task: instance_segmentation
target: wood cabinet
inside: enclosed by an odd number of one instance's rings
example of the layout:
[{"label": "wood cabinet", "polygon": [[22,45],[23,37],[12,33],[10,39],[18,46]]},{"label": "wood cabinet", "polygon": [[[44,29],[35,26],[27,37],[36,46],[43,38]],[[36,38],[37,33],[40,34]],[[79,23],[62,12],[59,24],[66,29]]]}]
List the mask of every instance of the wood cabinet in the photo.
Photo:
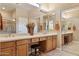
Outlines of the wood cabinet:
[{"label": "wood cabinet", "polygon": [[25,44],[23,45],[21,45],[17,46],[17,56],[26,56],[27,54],[27,45]]},{"label": "wood cabinet", "polygon": [[0,45],[2,49],[11,47],[15,47],[15,41],[11,41],[9,42],[1,42],[0,44],[2,45]]},{"label": "wood cabinet", "polygon": [[57,46],[57,37],[55,36],[50,36],[52,37],[48,37],[48,39],[46,41],[46,51],[50,51],[56,48]]},{"label": "wood cabinet", "polygon": [[[1,42],[0,45],[0,56],[25,56],[29,55],[30,48],[29,50],[30,46],[30,44],[39,42],[40,44],[40,48],[41,46],[40,51],[47,52],[48,52],[56,48],[57,44],[57,36],[48,36],[46,37],[36,38],[32,38],[32,43],[31,41],[30,43],[31,40],[29,39],[22,40],[24,39],[20,40],[13,41],[7,42]],[[40,38],[40,42],[39,40]]]},{"label": "wood cabinet", "polygon": [[17,47],[16,45],[17,51],[17,56],[24,56],[28,55],[28,41],[26,40],[19,40],[21,41],[17,41]]},{"label": "wood cabinet", "polygon": [[0,55],[3,56],[15,56],[15,42],[14,41],[12,42],[4,42],[0,43]]},{"label": "wood cabinet", "polygon": [[33,38],[32,41],[32,43],[39,42],[39,38]]},{"label": "wood cabinet", "polygon": [[27,40],[17,40],[19,41],[15,41],[5,42],[1,42],[0,45],[0,55],[3,56],[24,56],[28,55],[28,44]]},{"label": "wood cabinet", "polygon": [[47,39],[45,37],[41,37],[40,40],[41,41],[43,41]]},{"label": "wood cabinet", "polygon": [[56,48],[57,46],[57,37],[55,36],[56,37],[51,36],[50,37],[46,37],[46,40],[40,42],[41,49],[39,49],[43,52],[48,52]]},{"label": "wood cabinet", "polygon": [[53,48],[54,49],[56,49],[57,45],[57,36],[53,36],[52,40]]},{"label": "wood cabinet", "polygon": [[62,45],[67,44],[70,42],[72,42],[73,38],[73,34],[71,33],[67,34],[63,34],[62,37]]},{"label": "wood cabinet", "polygon": [[8,47],[10,48],[6,48],[1,50],[1,56],[15,56],[15,47]]},{"label": "wood cabinet", "polygon": [[61,44],[64,45],[64,35],[62,35],[62,37]]},{"label": "wood cabinet", "polygon": [[53,44],[52,37],[48,37],[46,41],[46,51],[51,51],[53,48]]},{"label": "wood cabinet", "polygon": [[69,34],[69,42],[72,42],[73,38],[73,34],[71,34],[73,33]]}]

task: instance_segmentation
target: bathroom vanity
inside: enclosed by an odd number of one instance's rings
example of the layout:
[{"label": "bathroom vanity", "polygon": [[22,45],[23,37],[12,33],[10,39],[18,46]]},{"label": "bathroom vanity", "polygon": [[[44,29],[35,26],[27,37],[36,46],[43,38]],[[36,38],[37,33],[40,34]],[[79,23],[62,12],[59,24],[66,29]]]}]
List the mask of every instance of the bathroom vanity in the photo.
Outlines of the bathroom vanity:
[{"label": "bathroom vanity", "polygon": [[[57,40],[59,39],[58,36],[57,32],[54,32],[50,33],[40,33],[32,35],[25,35],[21,36],[17,35],[19,36],[15,35],[16,36],[13,35],[9,37],[0,37],[0,56],[29,56],[30,52],[30,46],[31,44],[36,42],[40,42],[40,48],[41,46],[40,50],[42,53],[46,53],[53,50],[57,48]],[[61,42],[62,40],[62,45],[70,43],[73,39],[73,32],[69,31],[67,32],[62,32],[62,39]]]},{"label": "bathroom vanity", "polygon": [[62,32],[62,45],[68,44],[68,43],[72,42],[73,38],[73,32],[71,31],[67,31],[69,32]]},{"label": "bathroom vanity", "polygon": [[57,45],[57,33],[47,33],[45,34],[36,34],[32,36],[28,35],[30,36],[22,36],[8,37],[0,38],[0,55],[3,56],[26,56],[27,54],[27,57],[30,53],[30,44],[31,44],[35,42],[40,42],[41,50],[40,48],[41,52],[48,52],[52,50],[56,49]]}]

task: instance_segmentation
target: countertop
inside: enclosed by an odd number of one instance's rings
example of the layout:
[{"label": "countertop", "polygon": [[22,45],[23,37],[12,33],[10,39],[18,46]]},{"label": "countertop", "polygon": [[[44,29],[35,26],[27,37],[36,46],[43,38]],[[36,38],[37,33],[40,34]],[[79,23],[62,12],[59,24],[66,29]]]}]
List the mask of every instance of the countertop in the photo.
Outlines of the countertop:
[{"label": "countertop", "polygon": [[[18,36],[20,35],[16,36],[18,35],[12,36],[8,36],[4,37],[6,36],[0,37],[0,42],[5,42],[10,41],[21,40],[28,39],[26,40],[33,38],[37,38],[42,37],[51,36],[58,35],[58,33],[56,32],[52,32],[50,33],[40,33],[32,35],[24,35],[20,36],[22,35]],[[66,32],[64,31],[60,34],[64,34],[73,33],[72,31],[68,31]]]},{"label": "countertop", "polygon": [[63,34],[74,33],[73,31],[62,31],[61,34]]},{"label": "countertop", "polygon": [[54,33],[42,33],[31,35],[24,35],[20,36],[22,35],[18,36],[20,35],[16,36],[4,37],[0,37],[0,42],[4,42],[11,41],[20,40],[27,39],[36,38],[48,36],[57,35],[57,32],[52,32]]}]

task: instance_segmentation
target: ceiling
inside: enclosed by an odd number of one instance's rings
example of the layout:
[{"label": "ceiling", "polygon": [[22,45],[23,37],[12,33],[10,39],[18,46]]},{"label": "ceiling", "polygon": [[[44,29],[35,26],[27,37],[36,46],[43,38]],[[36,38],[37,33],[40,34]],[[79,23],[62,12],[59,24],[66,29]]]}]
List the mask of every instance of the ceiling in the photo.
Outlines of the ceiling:
[{"label": "ceiling", "polygon": [[[40,15],[45,14],[44,12],[45,10],[43,11],[42,8],[44,9],[47,9],[49,11],[61,10],[63,14],[64,12],[67,13],[69,16],[72,13],[74,17],[76,15],[76,16],[79,15],[79,9],[75,7],[79,7],[79,4],[78,3],[39,3],[40,6],[40,8],[37,8],[37,7],[31,5],[26,3],[26,4],[20,4],[19,7],[17,7],[17,11],[18,13],[17,14],[19,14],[19,15],[26,15],[26,16],[29,15],[30,17],[37,17],[40,16]],[[65,12],[66,11],[70,10],[75,8],[75,10],[73,11],[68,12],[69,13]],[[42,11],[39,11],[39,10],[42,10]],[[26,15],[26,14],[28,14]],[[77,9],[77,10],[76,9]]]},{"label": "ceiling", "polygon": [[[78,17],[79,19],[79,6],[68,10],[66,10],[63,12],[62,13],[63,16],[64,14],[65,18],[70,18]],[[67,16],[68,16],[69,17],[67,17]]]},{"label": "ceiling", "polygon": [[59,10],[65,10],[70,9],[76,7],[78,7],[79,5],[79,3],[42,3],[41,6],[47,8],[48,9],[55,10],[59,9],[57,10],[61,9]]},{"label": "ceiling", "polygon": [[24,4],[17,4],[16,11],[17,16],[28,16],[29,14],[29,17],[36,17],[42,15],[40,14],[44,14],[42,13],[38,10],[40,9],[27,3],[26,4],[22,3]]},{"label": "ceiling", "polygon": [[[8,12],[10,12],[16,9],[16,4],[14,3],[0,3],[0,10]],[[5,10],[1,9],[4,8],[5,8]]]},{"label": "ceiling", "polygon": [[[0,10],[2,10],[2,6],[3,7],[7,8],[3,11],[11,12],[10,11],[16,10],[16,14],[18,17],[21,16],[26,16],[33,17],[37,17],[43,14],[44,14],[44,12],[40,12],[40,8],[42,10],[43,9],[45,9],[49,11],[62,10],[62,12],[69,15],[69,14],[73,14],[73,16],[76,15],[76,16],[79,15],[79,11],[78,6],[79,8],[79,3],[39,3],[40,7],[41,8],[34,7],[36,6],[31,5],[28,3],[17,3],[19,4],[11,3],[0,3]],[[72,9],[74,9],[75,7],[75,10],[74,11],[66,12],[67,11],[68,11]],[[44,11],[45,11],[46,10],[44,10]]]}]

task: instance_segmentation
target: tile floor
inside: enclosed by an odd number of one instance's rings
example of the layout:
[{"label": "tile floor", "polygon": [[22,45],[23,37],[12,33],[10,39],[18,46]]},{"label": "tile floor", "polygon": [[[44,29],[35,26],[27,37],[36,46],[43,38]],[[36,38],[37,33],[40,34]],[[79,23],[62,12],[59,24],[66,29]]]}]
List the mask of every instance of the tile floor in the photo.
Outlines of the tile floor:
[{"label": "tile floor", "polygon": [[44,54],[41,55],[46,56],[79,56],[79,41],[72,41],[72,42],[68,44],[63,46],[62,49],[63,50],[56,49],[48,53]]}]

